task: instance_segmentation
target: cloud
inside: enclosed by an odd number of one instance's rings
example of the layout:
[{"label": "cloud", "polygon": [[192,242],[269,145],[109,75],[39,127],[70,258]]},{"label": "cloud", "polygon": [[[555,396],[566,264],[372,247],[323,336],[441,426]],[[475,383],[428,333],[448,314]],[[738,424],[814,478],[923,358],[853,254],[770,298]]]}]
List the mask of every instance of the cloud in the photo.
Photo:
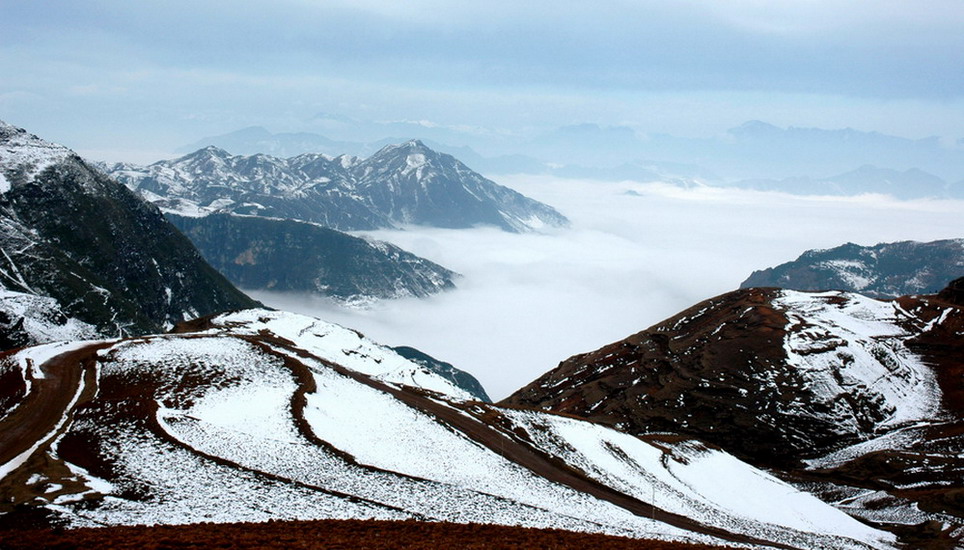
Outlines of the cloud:
[{"label": "cloud", "polygon": [[372,120],[431,120],[443,126],[499,126],[501,132],[520,135],[520,127],[548,127],[585,122],[638,125],[641,130],[705,136],[757,118],[785,126],[845,126],[917,136],[955,132],[961,127],[964,96],[964,3],[936,0],[925,8],[897,0],[846,2],[799,0],[786,2],[689,0],[684,2],[611,0],[587,5],[583,2],[452,2],[421,0],[410,3],[288,0],[269,3],[258,0],[144,3],[97,0],[82,3],[12,2],[0,20],[0,95],[29,94],[39,99],[17,109],[0,105],[0,116],[37,129],[61,127],[49,137],[84,147],[74,136],[105,136],[93,148],[118,149],[117,142],[144,141],[144,149],[174,148],[202,137],[256,124],[278,131],[303,131],[312,113],[324,111]]},{"label": "cloud", "polygon": [[572,229],[544,234],[515,235],[485,228],[466,231],[417,228],[372,233],[465,274],[458,290],[429,299],[385,302],[365,311],[344,310],[324,301],[257,292],[267,304],[309,313],[354,328],[387,345],[412,345],[476,375],[495,399],[502,398],[573,354],[590,351],[639,331],[699,301],[735,288],[753,271],[791,260],[807,249],[831,247],[850,241],[865,244],[911,239],[926,240],[964,236],[961,201],[898,201],[882,196],[801,198],[782,194],[711,188],[686,190],[666,185],[594,182],[519,177],[499,181],[559,208],[575,222]]},{"label": "cloud", "polygon": [[65,9],[62,13],[22,8],[17,15],[30,22],[31,35],[20,34],[16,19],[7,24],[15,41],[41,49],[60,50],[81,65],[88,59],[106,56],[123,66],[139,63],[272,75],[291,74],[334,74],[348,78],[450,86],[496,87],[547,86],[573,89],[680,90],[754,90],[835,93],[865,97],[960,97],[963,79],[959,57],[947,53],[964,51],[964,38],[956,31],[964,21],[964,9],[946,1],[924,9],[904,3],[873,3],[787,2],[776,5],[753,2],[606,2],[587,7],[583,2],[458,3],[423,0],[415,3],[290,1],[270,4],[248,0],[239,6],[222,2],[145,4],[101,1],[95,9]]}]

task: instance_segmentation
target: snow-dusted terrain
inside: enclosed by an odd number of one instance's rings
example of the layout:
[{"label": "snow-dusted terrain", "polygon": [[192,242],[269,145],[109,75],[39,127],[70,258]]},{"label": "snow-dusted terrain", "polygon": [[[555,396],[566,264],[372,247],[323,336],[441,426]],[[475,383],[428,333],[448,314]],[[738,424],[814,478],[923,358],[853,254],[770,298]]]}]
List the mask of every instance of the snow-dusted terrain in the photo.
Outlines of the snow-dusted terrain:
[{"label": "snow-dusted terrain", "polygon": [[526,232],[546,226],[565,226],[569,221],[552,208],[481,176],[450,155],[438,153],[415,139],[401,144],[387,146],[365,159],[345,155],[334,157],[309,152],[286,160],[266,155],[237,156],[215,147],[208,147],[174,160],[158,162],[146,167],[127,164],[103,165],[105,172],[163,209],[184,216],[203,216],[216,211],[308,221],[343,230],[359,230],[394,227],[411,224],[451,228],[467,228],[479,225],[492,225],[511,232]]},{"label": "snow-dusted terrain", "polygon": [[800,255],[796,260],[770,268],[753,272],[740,287],[769,286],[800,290],[846,290],[876,297],[894,297],[917,294],[928,294],[938,292],[950,281],[964,274],[964,239],[945,239],[928,242],[906,241],[865,246],[849,243],[834,248],[809,250]]},{"label": "snow-dusted terrain", "polygon": [[96,327],[67,315],[55,299],[34,294],[22,293],[0,288],[0,327],[7,336],[13,346],[30,345],[51,342],[92,339],[98,335]]},{"label": "snow-dusted terrain", "polygon": [[105,177],[70,150],[0,121],[0,288],[10,291],[0,296],[0,340],[4,340],[2,349],[64,338],[88,337],[90,325],[103,334],[123,334],[155,332],[184,320],[219,311],[256,305],[205,264],[187,239],[163,219],[160,213],[117,182]]},{"label": "snow-dusted terrain", "polygon": [[22,407],[9,409],[0,423],[16,420],[17,410],[33,406],[30,396],[75,373],[79,381],[63,391],[76,397],[33,436],[1,447],[36,446],[21,468],[12,468],[0,481],[0,488],[15,501],[1,506],[8,514],[16,503],[44,507],[69,525],[251,521],[296,518],[407,518],[564,528],[637,537],[798,548],[890,548],[895,537],[870,527],[719,450],[682,437],[639,438],[580,420],[468,401],[463,390],[352,331],[316,319],[265,310],[246,310],[194,323],[192,332],[74,345],[58,356],[48,348],[29,348],[3,364],[4,377],[29,372],[17,366],[28,360],[44,375],[27,387]]},{"label": "snow-dusted terrain", "polygon": [[61,145],[45,141],[32,134],[27,133],[20,129],[0,120],[0,193],[5,193],[11,189],[11,179],[27,180],[31,179],[48,167],[63,161],[75,153]]},{"label": "snow-dusted terrain", "polygon": [[[811,390],[808,400],[808,407],[822,410],[828,421],[836,422],[842,433],[877,433],[918,421],[934,419],[940,408],[940,391],[933,370],[924,365],[920,357],[908,349],[902,342],[911,335],[902,325],[910,317],[897,302],[881,301],[855,294],[838,292],[808,293],[785,290],[772,302],[785,313],[788,323],[784,342],[788,365],[799,373],[804,373]],[[854,407],[861,403],[871,403],[873,407]]]},{"label": "snow-dusted terrain", "polygon": [[924,538],[937,538],[937,526],[956,541],[964,534],[956,489],[964,482],[961,374],[964,345],[964,279],[958,279],[938,294],[882,300],[840,291],[804,292],[766,288],[741,289],[706,300],[646,330],[592,352],[574,356],[512,395],[505,403],[574,415],[610,425],[644,438],[655,431],[683,434],[714,444],[754,464],[767,467],[800,490],[811,493],[854,516]]}]

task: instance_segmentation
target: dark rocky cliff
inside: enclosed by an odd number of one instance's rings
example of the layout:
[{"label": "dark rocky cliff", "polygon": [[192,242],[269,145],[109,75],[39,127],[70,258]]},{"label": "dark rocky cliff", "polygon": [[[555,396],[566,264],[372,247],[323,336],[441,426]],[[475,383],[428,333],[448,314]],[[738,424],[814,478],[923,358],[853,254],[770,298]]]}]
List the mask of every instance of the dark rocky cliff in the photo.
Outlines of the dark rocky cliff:
[{"label": "dark rocky cliff", "polygon": [[241,288],[318,293],[344,302],[355,302],[382,298],[421,297],[454,288],[454,272],[387,243],[369,241],[327,228],[303,222],[218,214],[197,218],[168,214],[167,218],[191,239],[208,262]]}]

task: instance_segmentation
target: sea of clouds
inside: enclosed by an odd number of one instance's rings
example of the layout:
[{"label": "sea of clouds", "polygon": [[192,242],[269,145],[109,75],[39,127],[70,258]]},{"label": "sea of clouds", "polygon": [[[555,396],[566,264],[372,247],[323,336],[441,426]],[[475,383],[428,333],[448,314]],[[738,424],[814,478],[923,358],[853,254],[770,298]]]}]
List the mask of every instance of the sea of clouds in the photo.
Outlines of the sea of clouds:
[{"label": "sea of clouds", "polygon": [[498,401],[573,354],[590,351],[646,328],[702,300],[736,288],[751,272],[792,260],[808,249],[833,247],[848,242],[864,245],[905,240],[924,241],[964,237],[964,202],[941,200],[899,201],[885,196],[819,197],[712,187],[680,187],[666,184],[618,183],[519,176],[499,178],[498,182],[557,208],[572,220],[572,227],[527,234],[510,234],[491,228],[456,230],[421,228],[363,233],[368,237],[385,240],[461,273],[457,289],[428,299],[385,300],[366,309],[346,309],[319,297],[254,291],[249,293],[272,307],[309,314],[359,330],[382,345],[410,345],[473,374]]}]

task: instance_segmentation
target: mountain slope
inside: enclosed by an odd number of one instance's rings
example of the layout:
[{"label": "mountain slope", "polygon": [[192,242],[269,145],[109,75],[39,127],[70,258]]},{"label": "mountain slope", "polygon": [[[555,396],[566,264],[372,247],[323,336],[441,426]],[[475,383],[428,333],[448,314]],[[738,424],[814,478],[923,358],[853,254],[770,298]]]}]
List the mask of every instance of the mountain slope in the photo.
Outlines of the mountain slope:
[{"label": "mountain slope", "polygon": [[492,402],[481,383],[472,375],[455,367],[451,364],[437,359],[417,349],[407,346],[397,346],[392,348],[398,354],[412,362],[426,367],[438,375],[446,379],[467,392],[474,398],[484,402]]},{"label": "mountain slope", "polygon": [[451,156],[434,151],[415,140],[398,145],[386,146],[367,159],[346,156],[330,157],[320,154],[305,154],[283,160],[265,155],[233,156],[215,147],[208,147],[175,160],[158,162],[147,167],[122,164],[102,167],[106,172],[166,211],[189,215],[202,215],[216,211],[309,221],[342,230],[363,230],[413,224],[453,228],[494,225],[508,231],[528,231],[545,226],[566,226],[566,218],[551,208],[482,177]]},{"label": "mountain slope", "polygon": [[465,228],[480,224],[497,226],[507,231],[518,232],[549,226],[564,226],[568,224],[566,218],[548,206],[528,198],[510,189],[496,184],[476,173],[451,156],[433,151],[416,139],[399,145],[387,146],[359,164],[355,170],[359,192],[369,199],[376,210],[387,214],[396,223],[426,225],[449,228]]},{"label": "mountain slope", "polygon": [[960,281],[939,295],[881,301],[842,292],[805,293],[773,289],[743,289],[708,300],[644,331],[590,353],[574,356],[508,398],[504,404],[536,407],[602,422],[636,434],[665,430],[706,440],[752,463],[773,468],[849,512],[899,529],[901,525],[935,521],[956,526],[959,538],[964,532],[964,502],[959,487],[964,478],[964,409],[961,353],[964,349],[964,302],[952,299],[964,283]]},{"label": "mountain slope", "polygon": [[[757,547],[798,548],[891,548],[895,537],[867,526],[720,451],[693,440],[666,435],[639,438],[575,419],[463,400],[464,393],[439,376],[359,337],[356,333],[309,318],[261,310],[250,310],[182,325],[178,334],[70,346],[29,348],[0,360],[0,374],[15,394],[3,402],[0,437],[0,490],[13,499],[0,503],[5,522],[30,517],[39,522],[76,526],[327,518],[419,519],[550,527],[644,538],[744,543]],[[23,418],[33,418],[36,426],[25,432],[9,429]]]},{"label": "mountain slope", "polygon": [[160,212],[117,183],[93,169],[71,151],[0,122],[0,247],[4,253],[0,263],[0,282],[7,290],[55,298],[65,313],[110,334],[152,332],[202,314],[251,306],[255,304],[203,261],[189,241],[164,219]]},{"label": "mountain slope", "polygon": [[741,288],[758,287],[776,287],[800,290],[825,290],[829,289],[851,291],[878,297],[894,297],[906,295],[937,293],[950,281],[964,275],[964,239],[950,239],[923,243],[912,241],[879,244],[865,247],[850,243],[830,249],[806,251],[794,261],[753,273],[741,284]]},{"label": "mountain slope", "polygon": [[387,243],[366,240],[320,226],[303,222],[224,214],[212,214],[202,217],[184,217],[169,213],[166,218],[192,240],[206,260],[240,288],[320,293],[348,304],[364,303],[376,299],[386,299],[412,296],[423,297],[453,288],[456,273]]},{"label": "mountain slope", "polygon": [[93,339],[100,334],[94,326],[67,315],[56,300],[49,297],[0,289],[0,350],[4,350],[58,341]]}]

